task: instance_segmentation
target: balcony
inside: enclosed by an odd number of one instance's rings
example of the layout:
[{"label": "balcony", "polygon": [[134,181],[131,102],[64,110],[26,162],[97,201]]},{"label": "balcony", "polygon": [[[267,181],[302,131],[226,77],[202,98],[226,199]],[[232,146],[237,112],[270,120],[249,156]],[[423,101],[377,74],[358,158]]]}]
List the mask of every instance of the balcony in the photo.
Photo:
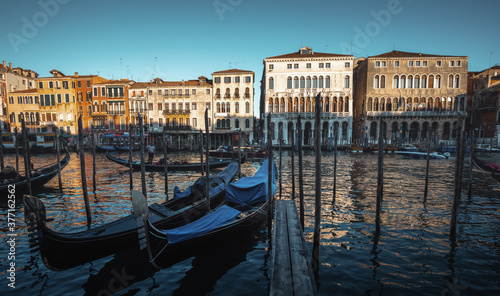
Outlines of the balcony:
[{"label": "balcony", "polygon": [[221,97],[221,95],[219,94],[215,94],[215,98],[218,99],[222,98]]},{"label": "balcony", "polygon": [[229,93],[226,93],[224,96],[225,99],[230,99],[231,97]]},{"label": "balcony", "polygon": [[148,110],[145,108],[132,108],[128,111],[131,113],[144,113]]},{"label": "balcony", "polygon": [[[290,120],[291,119],[293,120],[297,119],[299,115],[300,115],[302,119],[314,119],[315,117],[315,112],[285,112],[283,113],[271,113],[272,118],[275,119],[286,119]],[[326,119],[347,118],[351,118],[353,115],[349,112],[322,112],[321,115],[321,119]]]},{"label": "balcony", "polygon": [[249,93],[245,93],[244,98],[248,98],[249,99],[250,98],[250,94]]},{"label": "balcony", "polygon": [[188,115],[190,114],[190,110],[188,109],[181,109],[179,110],[163,110],[163,115]]},{"label": "balcony", "polygon": [[465,111],[445,111],[441,112],[437,111],[367,111],[366,114],[368,118],[379,117],[379,116],[386,117],[453,117],[464,116],[468,113]]},{"label": "balcony", "polygon": [[40,121],[33,121],[31,122],[26,122],[24,123],[28,126],[38,126],[40,125]]},{"label": "balcony", "polygon": [[108,110],[108,115],[115,115],[113,116],[120,115],[125,115],[125,110]]}]

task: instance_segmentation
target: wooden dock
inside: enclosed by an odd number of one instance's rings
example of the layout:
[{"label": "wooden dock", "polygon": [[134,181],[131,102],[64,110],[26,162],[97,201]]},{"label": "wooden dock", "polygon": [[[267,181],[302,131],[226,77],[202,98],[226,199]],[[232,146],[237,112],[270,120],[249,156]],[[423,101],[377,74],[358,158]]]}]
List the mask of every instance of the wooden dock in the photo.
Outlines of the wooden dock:
[{"label": "wooden dock", "polygon": [[311,264],[307,254],[303,233],[299,219],[296,206],[294,200],[275,200],[275,206],[274,227],[272,240],[271,263],[271,276],[270,291],[269,295],[298,296],[300,295],[309,296],[317,294],[317,289],[312,271]]}]

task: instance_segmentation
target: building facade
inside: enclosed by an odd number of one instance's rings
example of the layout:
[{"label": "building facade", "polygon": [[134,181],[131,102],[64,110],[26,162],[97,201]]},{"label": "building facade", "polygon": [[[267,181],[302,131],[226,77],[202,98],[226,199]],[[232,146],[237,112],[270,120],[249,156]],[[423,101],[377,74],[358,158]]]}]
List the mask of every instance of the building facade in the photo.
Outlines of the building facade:
[{"label": "building facade", "polygon": [[214,94],[213,99],[213,127],[212,132],[214,133],[215,145],[221,144],[225,144],[237,146],[238,136],[241,130],[242,140],[241,145],[245,146],[252,143],[254,135],[253,133],[254,121],[253,111],[254,93],[254,85],[255,73],[252,71],[236,69],[228,69],[230,70],[217,71],[212,73]]},{"label": "building facade", "polygon": [[356,91],[355,98],[354,131],[355,138],[361,142],[378,142],[379,117],[383,116],[384,122],[382,128],[383,136],[389,144],[406,143],[419,143],[427,137],[427,131],[433,130],[438,136],[434,139],[442,144],[452,145],[456,136],[457,121],[466,117],[468,56],[450,56],[394,51],[370,57],[359,61],[355,69]]},{"label": "building facade", "polygon": [[354,57],[350,55],[314,52],[308,47],[303,47],[298,52],[265,58],[263,76],[261,84],[261,118],[263,110],[265,114],[271,114],[271,126],[266,128],[270,133],[274,145],[278,144],[279,138],[283,139],[285,145],[290,145],[294,132],[297,128],[297,119],[300,114],[302,121],[302,145],[311,146],[313,142],[315,111],[315,97],[320,95],[322,103],[321,124],[321,144],[325,146],[332,145],[333,130],[338,131],[338,142],[350,143],[352,135],[353,101],[353,69]]},{"label": "building facade", "polygon": [[29,132],[35,133],[36,132],[41,132],[41,122],[39,98],[36,87],[35,89],[22,90],[9,93],[8,103],[9,107],[9,119],[11,130],[13,133],[17,127],[17,132],[21,132],[22,120],[25,120],[25,125]]}]

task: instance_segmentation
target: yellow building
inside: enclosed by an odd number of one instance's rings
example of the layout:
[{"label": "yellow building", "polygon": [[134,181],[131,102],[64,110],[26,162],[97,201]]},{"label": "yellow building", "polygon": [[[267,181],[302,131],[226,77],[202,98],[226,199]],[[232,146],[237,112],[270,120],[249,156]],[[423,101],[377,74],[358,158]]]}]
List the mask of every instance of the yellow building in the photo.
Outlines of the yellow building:
[{"label": "yellow building", "polygon": [[78,126],[77,122],[78,118],[78,107],[76,101],[76,83],[73,76],[66,76],[61,72],[57,70],[53,70],[49,72],[54,76],[50,77],[41,77],[37,78],[37,86],[40,103],[40,124],[42,131],[47,130],[53,130],[53,128],[58,127],[65,132],[69,134],[78,134]]},{"label": "yellow building", "polygon": [[29,89],[9,93],[8,104],[9,102],[9,119],[11,126],[11,132],[14,132],[15,127],[21,133],[22,119],[24,119],[26,126],[29,130],[29,132],[40,132],[40,116],[39,99],[37,89]]}]

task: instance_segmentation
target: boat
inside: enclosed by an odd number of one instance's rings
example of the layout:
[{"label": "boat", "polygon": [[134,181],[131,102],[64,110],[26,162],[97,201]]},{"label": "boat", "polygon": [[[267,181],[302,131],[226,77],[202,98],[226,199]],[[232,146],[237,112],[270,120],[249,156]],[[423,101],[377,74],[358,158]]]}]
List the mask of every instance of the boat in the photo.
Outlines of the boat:
[{"label": "boat", "polygon": [[[53,132],[41,132],[39,133],[28,133],[28,141],[30,149],[30,153],[48,153],[54,151],[54,143],[57,135]],[[19,151],[23,151],[23,146],[22,133],[18,133],[17,141],[15,137],[15,133],[2,133],[2,142],[4,153],[16,153],[16,141],[18,146]]]},{"label": "boat", "polygon": [[[12,178],[5,176],[0,177],[0,192],[2,199],[7,197],[9,195],[9,191],[15,191],[15,196],[20,198],[23,194],[28,192],[28,186],[26,176],[21,176],[14,170],[13,172],[16,177]],[[51,165],[37,168],[37,169],[31,172],[30,179],[32,191],[39,189],[57,175],[59,171],[59,167],[57,163]],[[66,154],[62,160],[60,160],[60,167],[62,171],[69,162],[70,160],[70,155],[68,151],[66,151]],[[2,175],[6,173],[5,169],[0,175]]]},{"label": "boat", "polygon": [[491,145],[489,144],[477,144],[474,149],[475,149],[476,152],[491,152],[498,153],[500,152],[500,148],[491,147]]},{"label": "boat", "polygon": [[244,177],[234,183],[229,184],[226,191],[226,200],[223,204],[198,220],[174,229],[163,229],[154,225],[148,217],[147,207],[143,206],[146,200],[142,193],[136,191],[132,194],[134,209],[134,213],[138,218],[138,223],[142,227],[140,239],[141,249],[147,249],[150,256],[150,262],[157,265],[160,261],[163,265],[171,260],[177,261],[181,258],[190,258],[198,249],[219,245],[230,244],[239,237],[248,235],[266,220],[269,200],[277,191],[276,178],[276,166],[272,162],[271,195],[268,191],[268,159],[266,159],[253,177]]},{"label": "boat", "polygon": [[[182,162],[173,162],[169,164],[168,163],[167,167],[169,171],[201,171],[202,165],[204,170],[206,170],[206,164]],[[224,160],[212,159],[210,163],[210,169],[220,168],[224,167],[230,164],[234,160]],[[128,167],[130,166],[129,160],[120,158],[115,156],[108,152],[106,155],[108,159],[114,162],[122,165]],[[164,171],[164,167],[163,163],[151,164],[145,163],[145,171]],[[132,164],[133,170],[137,171],[141,171],[141,165],[140,161],[133,161]],[[241,163],[245,163],[245,155],[242,155]]]},{"label": "boat", "polygon": [[95,148],[96,148],[96,152],[103,152],[116,151],[116,148],[114,146],[110,145],[96,145]]},{"label": "boat", "polygon": [[[237,159],[239,154],[238,148],[234,148],[231,146],[220,145],[216,150],[209,150],[209,157],[215,158],[226,159]],[[246,159],[266,159],[266,154],[265,149],[261,148],[249,147],[241,147],[241,155],[246,154]]]},{"label": "boat", "polygon": [[[406,151],[395,151],[394,153],[408,158],[417,159],[426,159],[427,157],[427,152]],[[451,156],[450,155],[449,153],[445,153],[443,154],[436,152],[431,152],[433,153],[429,153],[429,158],[432,159],[447,159]]]},{"label": "boat", "polygon": [[491,174],[496,180],[500,181],[500,164],[490,162],[486,162],[481,160],[477,158],[475,154],[472,154],[472,160],[475,166],[480,169]]},{"label": "boat", "polygon": [[403,144],[400,150],[403,151],[405,151],[418,152],[419,150],[420,149],[413,144]]},{"label": "boat", "polygon": [[[50,225],[43,202],[36,197],[26,195],[24,203],[25,207],[25,221],[30,227],[32,240],[29,247],[33,250],[38,249],[45,265],[52,270],[65,270],[136,246],[137,228],[134,215],[130,215],[85,231],[66,233],[54,231]],[[148,206],[150,220],[153,225],[167,229],[178,227],[202,217],[206,212],[206,200],[205,196],[206,178],[202,177],[184,191],[174,188],[174,198],[160,204],[155,203]],[[238,172],[238,162],[231,162],[224,171],[210,178],[210,204],[217,206],[223,202],[227,185],[233,181]]]}]

